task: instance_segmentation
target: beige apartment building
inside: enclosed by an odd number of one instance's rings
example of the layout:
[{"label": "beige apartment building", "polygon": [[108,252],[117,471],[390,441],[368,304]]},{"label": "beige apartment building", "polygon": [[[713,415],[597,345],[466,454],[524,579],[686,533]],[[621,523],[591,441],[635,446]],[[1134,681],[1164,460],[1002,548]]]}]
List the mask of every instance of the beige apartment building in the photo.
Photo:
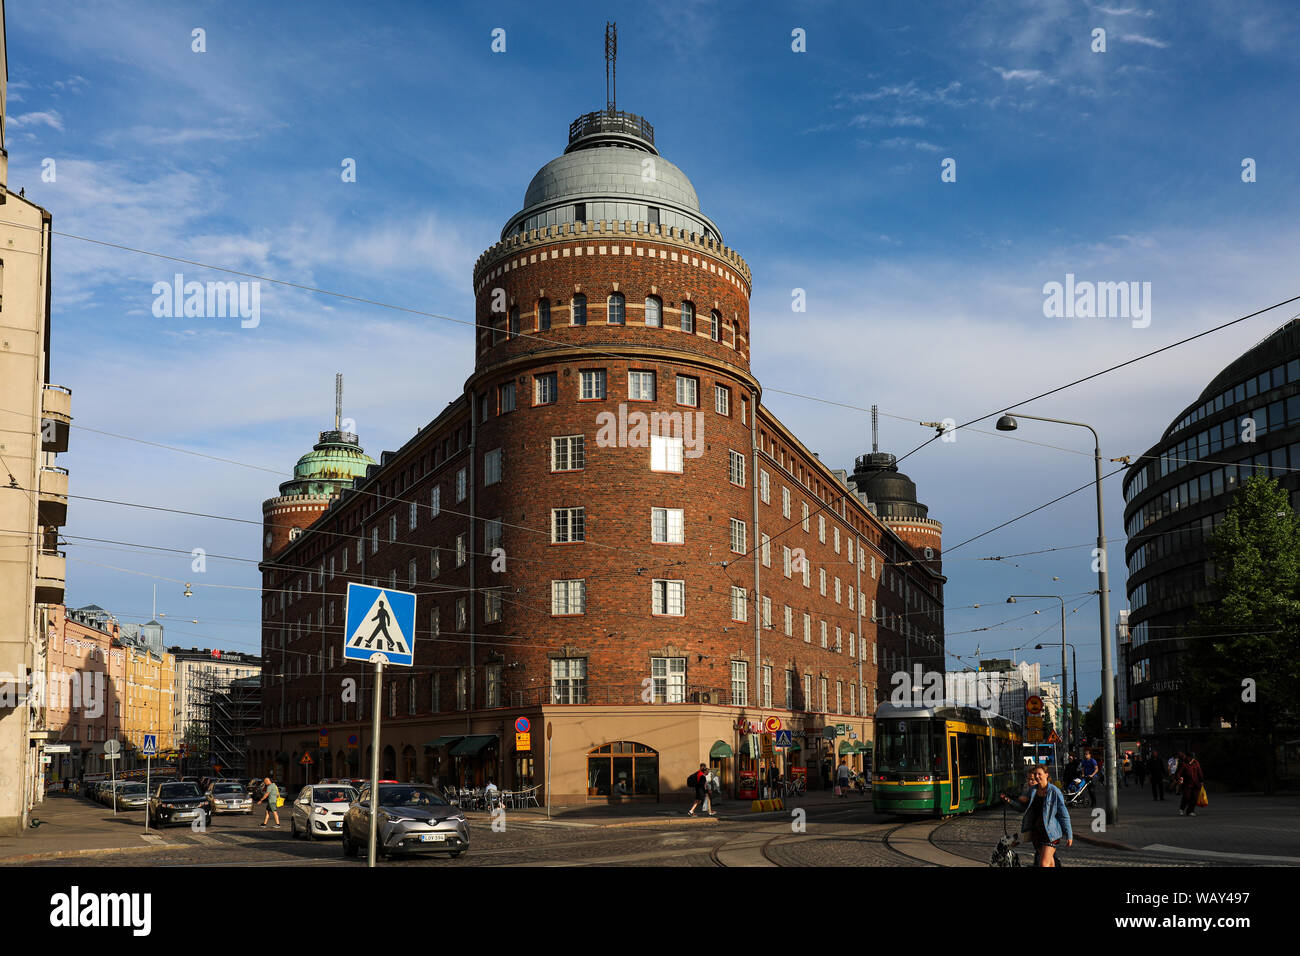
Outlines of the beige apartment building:
[{"label": "beige apartment building", "polygon": [[28,705],[28,674],[45,674],[45,629],[40,605],[62,603],[65,585],[65,556],[57,549],[58,529],[66,520],[68,475],[55,465],[55,453],[67,450],[70,409],[70,390],[50,383],[50,285],[51,215],[36,203],[9,190],[4,133],[6,113],[7,71],[3,5],[0,1],[0,835],[14,835],[25,827],[28,810],[43,792],[43,741],[47,735],[43,707]]}]

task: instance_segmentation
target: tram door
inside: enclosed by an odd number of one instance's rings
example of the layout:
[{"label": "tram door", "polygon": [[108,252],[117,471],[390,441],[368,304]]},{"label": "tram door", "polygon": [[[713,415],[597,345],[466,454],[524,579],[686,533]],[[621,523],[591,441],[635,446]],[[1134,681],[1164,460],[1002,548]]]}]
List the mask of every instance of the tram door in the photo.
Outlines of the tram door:
[{"label": "tram door", "polygon": [[980,737],[976,739],[978,755],[978,767],[974,790],[974,794],[977,806],[987,803],[989,782],[989,745],[991,738]]},{"label": "tram door", "polygon": [[960,784],[961,770],[959,760],[958,738],[956,734],[949,733],[948,740],[951,788],[950,789],[950,809],[959,809],[961,799]]}]

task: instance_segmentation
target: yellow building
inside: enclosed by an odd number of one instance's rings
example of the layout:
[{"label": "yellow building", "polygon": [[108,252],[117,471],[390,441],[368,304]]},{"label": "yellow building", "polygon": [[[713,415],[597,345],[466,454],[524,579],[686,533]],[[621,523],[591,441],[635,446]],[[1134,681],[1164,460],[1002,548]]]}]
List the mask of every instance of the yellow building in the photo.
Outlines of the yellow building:
[{"label": "yellow building", "polygon": [[157,751],[172,750],[178,743],[173,732],[175,669],[175,657],[169,653],[164,653],[161,658],[146,649],[127,646],[123,648],[126,655],[125,672],[120,695],[122,738],[125,751],[138,753],[143,747],[145,734],[157,734]]}]

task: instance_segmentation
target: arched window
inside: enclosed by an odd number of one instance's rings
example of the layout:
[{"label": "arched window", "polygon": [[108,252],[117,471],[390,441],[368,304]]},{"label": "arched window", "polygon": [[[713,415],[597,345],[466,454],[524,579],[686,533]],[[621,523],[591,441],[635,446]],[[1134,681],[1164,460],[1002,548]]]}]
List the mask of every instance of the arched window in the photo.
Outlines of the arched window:
[{"label": "arched window", "polygon": [[681,331],[688,333],[694,333],[695,329],[695,308],[693,303],[687,300],[683,300],[681,304]]},{"label": "arched window", "polygon": [[585,295],[581,294],[575,294],[572,301],[571,316],[571,325],[576,326],[585,326],[587,323],[587,299]]},{"label": "arched window", "polygon": [[659,791],[659,761],[657,752],[645,745],[629,741],[614,741],[593,749],[588,755],[588,799],[628,798],[657,799]]},{"label": "arched window", "polygon": [[625,325],[625,298],[622,293],[615,292],[608,297],[607,304],[607,323],[613,325]]},{"label": "arched window", "polygon": [[710,333],[712,341],[717,342],[720,340],[721,319],[720,313],[716,310],[710,311]]},{"label": "arched window", "polygon": [[551,308],[549,299],[545,298],[541,298],[538,302],[537,307],[537,331],[549,331],[551,327]]},{"label": "arched window", "polygon": [[646,327],[662,327],[662,301],[656,296],[650,296],[645,299],[644,318],[644,323]]}]

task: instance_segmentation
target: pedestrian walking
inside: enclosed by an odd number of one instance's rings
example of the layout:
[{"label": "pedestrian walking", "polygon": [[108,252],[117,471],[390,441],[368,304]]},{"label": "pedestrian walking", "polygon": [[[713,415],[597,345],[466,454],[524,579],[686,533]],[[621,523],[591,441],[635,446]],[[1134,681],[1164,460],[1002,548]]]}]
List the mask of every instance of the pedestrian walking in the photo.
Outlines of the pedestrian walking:
[{"label": "pedestrian walking", "polygon": [[709,816],[715,816],[714,805],[721,792],[720,781],[713,769],[709,768],[706,775],[705,784],[705,797],[703,808]]},{"label": "pedestrian walking", "polygon": [[[688,811],[688,816],[695,816],[696,808],[707,803],[707,772],[708,768],[705,763],[700,763],[699,770],[688,777],[688,787],[694,791],[694,801]],[[715,815],[713,811],[706,806],[706,811],[711,815]]]},{"label": "pedestrian walking", "polygon": [[269,776],[262,781],[264,787],[262,797],[258,802],[267,802],[266,815],[263,822],[259,824],[259,828],[265,828],[269,820],[274,817],[274,828],[279,828],[280,824],[278,813],[279,789],[277,785]]},{"label": "pedestrian walking", "polygon": [[1079,770],[1081,776],[1087,785],[1090,802],[1090,806],[1094,808],[1097,806],[1097,791],[1100,781],[1100,765],[1094,758],[1092,750],[1086,750],[1084,759],[1080,763]]},{"label": "pedestrian walking", "polygon": [[[1029,832],[1035,851],[1035,867],[1057,867],[1055,856],[1061,840],[1065,839],[1067,848],[1073,845],[1072,826],[1064,796],[1060,789],[1051,784],[1047,768],[1040,766],[1031,771],[1030,776],[1033,786],[1029,793],[1027,805],[1021,824],[1021,833]],[[1004,803],[1012,803],[1011,799],[1005,793],[1000,796]]]},{"label": "pedestrian walking", "polygon": [[836,780],[835,793],[842,798],[846,797],[849,788],[852,775],[852,770],[848,764],[847,757],[841,757],[839,765],[836,771]]},{"label": "pedestrian walking", "polygon": [[1161,760],[1158,749],[1153,748],[1147,763],[1147,772],[1150,777],[1153,800],[1164,800],[1164,776],[1166,767],[1165,762]]},{"label": "pedestrian walking", "polygon": [[1180,778],[1178,782],[1182,796],[1179,811],[1179,815],[1196,816],[1197,802],[1203,783],[1203,774],[1199,763],[1194,756],[1190,757],[1179,753]]},{"label": "pedestrian walking", "polygon": [[1145,787],[1146,774],[1146,769],[1148,757],[1145,753],[1140,753],[1133,759],[1133,769],[1138,789]]},{"label": "pedestrian walking", "polygon": [[1123,755],[1122,766],[1121,784],[1124,788],[1128,786],[1132,777],[1134,759],[1131,751],[1125,751]]}]

